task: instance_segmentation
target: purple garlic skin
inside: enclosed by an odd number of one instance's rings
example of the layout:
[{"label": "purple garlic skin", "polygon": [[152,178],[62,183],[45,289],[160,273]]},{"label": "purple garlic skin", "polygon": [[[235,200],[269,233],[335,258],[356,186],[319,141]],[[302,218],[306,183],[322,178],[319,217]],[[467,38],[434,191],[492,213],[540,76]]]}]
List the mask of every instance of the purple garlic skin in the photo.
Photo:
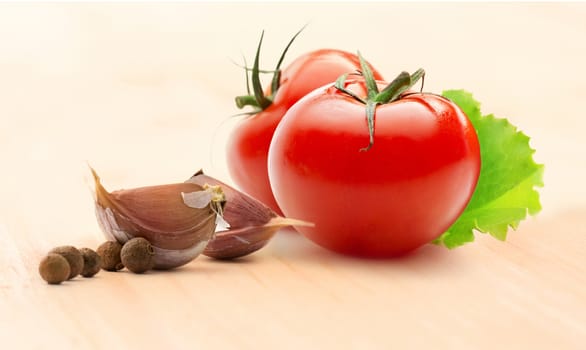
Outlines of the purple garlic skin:
[{"label": "purple garlic skin", "polygon": [[148,240],[154,248],[155,254],[155,269],[171,269],[188,263],[197,257],[204,249],[215,233],[217,212],[221,204],[212,200],[211,195],[209,203],[200,209],[187,206],[183,200],[183,194],[204,191],[202,186],[191,183],[179,183],[166,185],[152,186],[109,192],[103,187],[96,172],[91,168],[95,186],[95,206],[98,222],[105,236],[110,240],[115,240],[122,244],[135,237],[142,237]]},{"label": "purple garlic skin", "polygon": [[221,187],[226,199],[222,212],[222,218],[230,226],[225,230],[217,231],[215,236],[208,244],[202,254],[217,259],[232,259],[248,255],[264,247],[280,228],[296,225],[301,226],[313,226],[313,224],[300,220],[281,217],[267,206],[253,197],[249,196],[218,180],[205,174],[200,170],[185,183],[201,185],[215,185]]}]

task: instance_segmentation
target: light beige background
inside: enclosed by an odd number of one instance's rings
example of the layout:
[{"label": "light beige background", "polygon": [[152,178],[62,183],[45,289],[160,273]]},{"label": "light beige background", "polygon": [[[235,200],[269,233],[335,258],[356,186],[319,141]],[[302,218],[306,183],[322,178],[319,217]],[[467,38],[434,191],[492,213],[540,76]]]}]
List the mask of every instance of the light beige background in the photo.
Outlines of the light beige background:
[{"label": "light beige background", "polygon": [[[586,239],[583,218],[586,214],[585,117],[583,108],[586,90],[586,6],[582,4],[249,4],[0,4],[0,335],[3,344],[19,348],[240,348],[318,348],[355,349],[394,348],[579,349],[586,343]],[[230,61],[240,61],[241,53],[252,59],[261,29],[267,30],[261,64],[270,69],[292,34],[308,21],[309,25],[294,44],[287,60],[312,49],[331,47],[361,52],[389,79],[402,70],[427,69],[426,90],[438,92],[450,88],[467,88],[483,103],[483,110],[507,118],[532,137],[536,160],[546,164],[545,187],[541,190],[544,210],[537,218],[526,221],[504,244],[482,235],[475,243],[453,251],[428,245],[406,259],[373,262],[346,258],[326,252],[294,234],[281,234],[264,250],[238,263],[219,263],[203,257],[174,272],[143,275],[100,273],[94,280],[78,279],[57,287],[45,285],[35,272],[39,259],[53,246],[63,244],[95,247],[103,240],[93,215],[92,199],[84,179],[87,161],[97,169],[110,189],[181,181],[200,168],[229,182],[224,159],[225,141],[235,124],[232,97],[245,91],[243,72]]]}]

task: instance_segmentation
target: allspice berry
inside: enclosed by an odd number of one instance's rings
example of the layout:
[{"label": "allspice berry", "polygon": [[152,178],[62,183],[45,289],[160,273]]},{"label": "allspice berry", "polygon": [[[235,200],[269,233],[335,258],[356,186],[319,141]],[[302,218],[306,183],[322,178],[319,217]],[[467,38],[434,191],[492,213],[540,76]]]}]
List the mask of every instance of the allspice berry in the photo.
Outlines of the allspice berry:
[{"label": "allspice berry", "polygon": [[81,248],[79,250],[82,255],[84,261],[84,265],[81,274],[84,277],[92,277],[100,271],[101,267],[101,258],[96,252],[89,248]]},{"label": "allspice berry", "polygon": [[50,253],[42,259],[39,265],[39,273],[44,280],[50,284],[59,284],[64,281],[67,280],[70,274],[70,266],[66,258],[59,254],[55,253]]},{"label": "allspice berry", "polygon": [[122,262],[127,269],[135,273],[143,273],[153,268],[154,266],[154,250],[149,241],[142,237],[138,237],[130,240],[123,245],[121,252],[121,258]]},{"label": "allspice berry", "polygon": [[82,256],[78,249],[72,246],[60,246],[51,250],[49,253],[55,253],[59,254],[65,258],[69,264],[70,270],[68,279],[71,279],[78,275],[83,271],[84,261]]},{"label": "allspice berry", "polygon": [[124,266],[121,261],[120,252],[121,254],[122,245],[115,241],[107,241],[100,245],[96,251],[101,259],[101,268],[108,271],[116,271],[121,270]]}]

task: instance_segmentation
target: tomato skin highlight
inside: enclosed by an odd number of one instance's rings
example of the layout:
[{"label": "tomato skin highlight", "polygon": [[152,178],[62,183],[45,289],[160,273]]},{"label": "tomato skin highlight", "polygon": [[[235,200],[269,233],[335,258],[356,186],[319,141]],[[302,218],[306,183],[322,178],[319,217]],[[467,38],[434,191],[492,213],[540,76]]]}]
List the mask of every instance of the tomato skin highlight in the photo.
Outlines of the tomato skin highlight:
[{"label": "tomato skin highlight", "polygon": [[[342,74],[354,72],[360,68],[360,62],[356,55],[348,52],[332,49],[322,49],[297,57],[281,74],[281,85],[272,104],[266,109],[253,116],[243,119],[233,131],[227,146],[227,160],[228,170],[232,179],[240,189],[264,203],[280,214],[283,214],[274,198],[270,185],[267,168],[267,159],[270,143],[276,128],[286,111],[305,95],[318,88],[333,82]],[[380,74],[374,70],[375,79],[383,79]]]},{"label": "tomato skin highlight", "polygon": [[[368,129],[365,123],[365,105],[332,87],[320,89],[305,97],[288,111],[276,130],[269,151],[269,176],[273,192],[284,214],[315,223],[315,227],[296,228],[299,232],[321,246],[340,253],[363,257],[382,258],[404,254],[432,241],[448,229],[464,210],[474,191],[480,171],[480,152],[476,132],[468,119],[456,105],[443,97],[430,94],[406,94],[399,101],[376,106],[374,144],[369,151],[359,151],[368,144]],[[355,82],[350,90],[364,97],[365,89],[363,82]]]}]

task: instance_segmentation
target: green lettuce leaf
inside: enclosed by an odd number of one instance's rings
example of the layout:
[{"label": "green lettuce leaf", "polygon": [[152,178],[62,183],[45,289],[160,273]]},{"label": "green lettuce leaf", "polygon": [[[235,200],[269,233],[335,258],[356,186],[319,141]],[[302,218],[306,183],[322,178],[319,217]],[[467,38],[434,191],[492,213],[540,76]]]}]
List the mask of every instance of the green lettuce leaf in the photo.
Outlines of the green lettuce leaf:
[{"label": "green lettuce leaf", "polygon": [[479,180],[474,193],[465,210],[455,223],[441,236],[433,242],[452,249],[474,240],[474,231],[487,233],[500,240],[505,240],[509,228],[516,229],[521,221],[529,214],[534,215],[542,209],[536,187],[544,186],[542,181],[544,166],[533,161],[534,150],[529,146],[529,138],[506,120],[490,115],[482,116],[479,102],[474,99],[471,93],[463,90],[448,90],[443,92],[443,96],[453,101],[464,111],[476,129],[480,144],[482,165]]}]

